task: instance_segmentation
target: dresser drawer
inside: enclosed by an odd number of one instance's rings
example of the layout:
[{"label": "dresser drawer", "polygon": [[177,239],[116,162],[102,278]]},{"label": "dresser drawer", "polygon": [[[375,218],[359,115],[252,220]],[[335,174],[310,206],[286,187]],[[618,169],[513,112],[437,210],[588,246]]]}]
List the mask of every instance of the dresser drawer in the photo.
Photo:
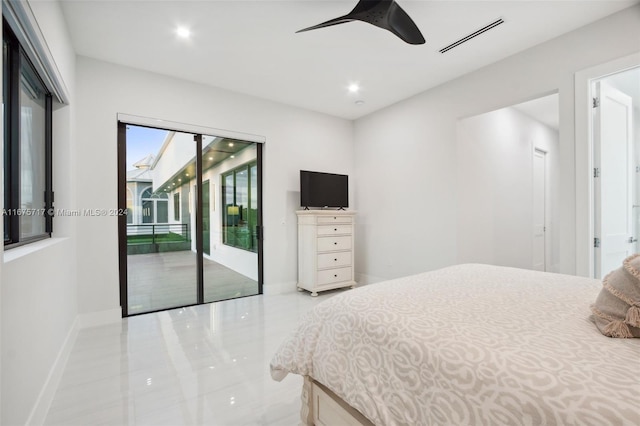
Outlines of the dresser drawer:
[{"label": "dresser drawer", "polygon": [[317,250],[320,252],[338,250],[350,250],[352,246],[352,240],[351,236],[338,236],[334,237],[317,237]]},{"label": "dresser drawer", "polygon": [[352,280],[352,267],[344,267],[346,268],[341,268],[319,271],[317,273],[317,285],[320,286],[342,282]]},{"label": "dresser drawer", "polygon": [[346,252],[328,253],[322,254],[318,254],[317,261],[317,268],[319,269],[332,268],[344,266],[351,266],[352,260],[352,251]]},{"label": "dresser drawer", "polygon": [[350,216],[344,216],[337,215],[333,216],[321,216],[317,217],[317,222],[319,225],[326,224],[349,223],[349,224],[353,223],[353,218]]},{"label": "dresser drawer", "polygon": [[317,227],[317,235],[322,236],[342,234],[350,235],[352,232],[352,225],[346,224],[337,224],[333,225],[325,225]]}]

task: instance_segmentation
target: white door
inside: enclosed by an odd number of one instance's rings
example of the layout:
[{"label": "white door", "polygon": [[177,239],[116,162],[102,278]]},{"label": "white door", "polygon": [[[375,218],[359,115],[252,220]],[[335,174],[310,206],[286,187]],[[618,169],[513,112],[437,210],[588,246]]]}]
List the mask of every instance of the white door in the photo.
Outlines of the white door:
[{"label": "white door", "polygon": [[634,244],[632,229],[632,182],[633,176],[632,157],[632,101],[629,96],[609,86],[601,81],[596,84],[596,95],[600,105],[594,108],[594,176],[595,236],[599,241],[595,248],[595,277],[601,278],[611,271],[621,266],[623,260],[632,253]]},{"label": "white door", "polygon": [[545,236],[546,232],[545,214],[546,208],[546,152],[535,148],[533,159],[533,270],[546,271],[546,264],[545,260],[546,256],[546,240]]}]

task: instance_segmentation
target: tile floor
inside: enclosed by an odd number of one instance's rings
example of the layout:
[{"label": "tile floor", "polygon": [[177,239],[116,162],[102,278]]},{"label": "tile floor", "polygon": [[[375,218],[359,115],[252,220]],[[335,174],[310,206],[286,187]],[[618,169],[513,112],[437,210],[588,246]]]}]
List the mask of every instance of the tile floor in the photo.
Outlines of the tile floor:
[{"label": "tile floor", "polygon": [[282,382],[274,382],[269,375],[269,361],[283,340],[295,327],[301,315],[316,304],[345,289],[323,293],[314,299],[307,293],[293,292],[281,295],[255,296],[126,318],[117,324],[82,330],[78,336],[44,425],[277,425],[295,425],[299,423],[301,376],[288,375]]},{"label": "tile floor", "polygon": [[[129,314],[135,314],[195,304],[197,300],[196,254],[190,250],[147,254],[129,255],[127,259]],[[253,280],[218,263],[204,258],[204,302],[216,301],[258,294],[258,282]]]}]

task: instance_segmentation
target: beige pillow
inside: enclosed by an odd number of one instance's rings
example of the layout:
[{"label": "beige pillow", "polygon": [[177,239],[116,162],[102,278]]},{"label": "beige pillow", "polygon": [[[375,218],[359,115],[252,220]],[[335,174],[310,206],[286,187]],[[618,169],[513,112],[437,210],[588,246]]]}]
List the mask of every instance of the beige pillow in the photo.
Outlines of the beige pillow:
[{"label": "beige pillow", "polygon": [[602,334],[609,337],[623,338],[640,337],[640,254],[635,254],[625,259],[621,267],[608,274],[603,280],[603,287],[591,309],[594,315],[595,324]]}]

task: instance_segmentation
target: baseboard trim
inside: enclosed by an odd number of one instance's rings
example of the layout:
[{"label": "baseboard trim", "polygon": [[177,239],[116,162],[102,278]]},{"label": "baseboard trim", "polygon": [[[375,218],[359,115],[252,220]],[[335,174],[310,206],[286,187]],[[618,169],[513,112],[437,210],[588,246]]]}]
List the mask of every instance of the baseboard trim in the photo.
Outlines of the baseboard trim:
[{"label": "baseboard trim", "polygon": [[111,324],[119,322],[122,318],[122,312],[120,308],[116,308],[108,310],[89,313],[79,314],[78,317],[78,326],[80,330],[88,328],[93,327]]},{"label": "baseboard trim", "polygon": [[297,291],[296,282],[292,281],[289,282],[264,285],[263,290],[263,295],[274,295],[288,293]]},{"label": "baseboard trim", "polygon": [[379,277],[374,276],[365,274],[357,274],[356,279],[358,286],[366,285],[375,283],[385,281],[386,279]]},{"label": "baseboard trim", "polygon": [[79,332],[79,317],[76,316],[52,367],[29,416],[25,424],[28,425],[40,425],[44,424],[47,414],[59,385],[61,379],[69,357]]},{"label": "baseboard trim", "polygon": [[80,330],[87,328],[115,323],[121,320],[121,310],[117,308],[104,311],[82,314],[78,314],[73,322],[60,350],[56,358],[31,412],[25,424],[28,425],[43,425],[54,397],[59,385],[73,347]]}]

